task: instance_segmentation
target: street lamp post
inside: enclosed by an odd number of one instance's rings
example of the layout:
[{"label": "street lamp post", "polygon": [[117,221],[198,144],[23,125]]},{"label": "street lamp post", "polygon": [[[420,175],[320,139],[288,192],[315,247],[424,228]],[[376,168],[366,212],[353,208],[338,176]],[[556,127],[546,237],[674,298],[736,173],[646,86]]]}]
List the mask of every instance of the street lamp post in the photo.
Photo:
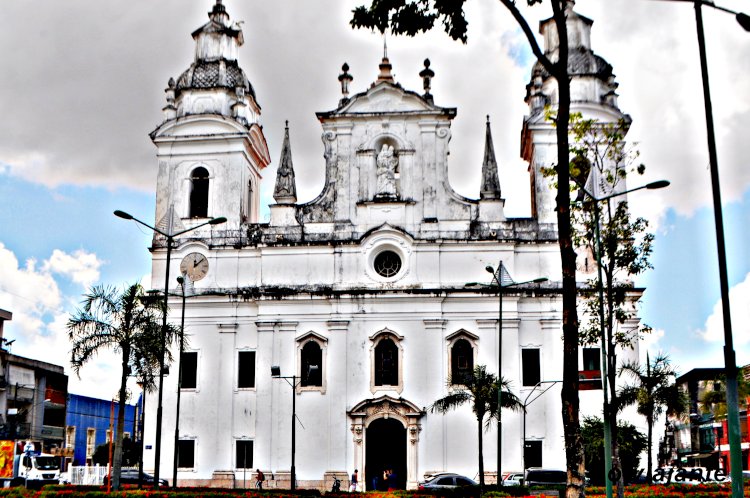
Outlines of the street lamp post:
[{"label": "street lamp post", "polygon": [[613,489],[610,475],[612,468],[612,439],[609,415],[610,408],[609,397],[609,380],[608,371],[610,370],[608,349],[612,338],[607,333],[605,325],[604,298],[603,292],[604,284],[602,274],[602,255],[600,225],[600,212],[599,203],[610,199],[643,189],[660,189],[668,186],[670,182],[662,180],[620,192],[616,192],[598,199],[582,185],[576,182],[593,204],[594,210],[594,230],[596,246],[595,251],[597,263],[597,268],[600,328],[601,342],[603,405],[604,454],[605,466],[605,489],[607,498],[612,498]]},{"label": "street lamp post", "polygon": [[172,487],[177,488],[177,476],[179,449],[179,433],[181,386],[181,362],[184,346],[185,300],[186,302],[185,285],[185,275],[177,276],[177,280],[181,287],[181,296],[182,300],[181,317],[179,345],[179,352],[177,370],[176,414],[175,419],[174,447],[173,466],[173,476]]},{"label": "street lamp post", "polygon": [[[500,259],[497,271],[490,265],[486,266],[485,270],[493,276],[492,280],[496,283],[498,291],[498,381],[502,380],[502,355],[503,350],[502,345],[503,315],[503,291],[505,288],[532,283],[539,283],[546,282],[549,278],[543,277],[521,282],[514,282],[504,265]],[[502,480],[502,389],[500,385],[498,388],[498,420],[497,443],[497,484],[500,485]],[[471,286],[476,285],[476,283],[470,283],[465,286]]]},{"label": "street lamp post", "polygon": [[167,242],[166,265],[164,292],[164,304],[160,343],[159,366],[159,378],[156,420],[155,449],[154,480],[154,487],[159,487],[161,446],[163,385],[165,355],[167,331],[167,318],[169,279],[172,246],[175,238],[179,236],[207,225],[216,225],[224,223],[228,220],[224,217],[213,218],[197,225],[174,233],[167,233],[142,221],[123,211],[115,210],[114,215],[127,220],[131,220],[165,237]]},{"label": "street lamp post", "polygon": [[741,439],[739,417],[737,376],[738,372],[733,345],[733,335],[731,323],[728,277],[719,174],[707,62],[702,11],[703,5],[734,15],[736,20],[744,30],[750,32],[750,16],[716,5],[710,0],[668,0],[673,1],[692,2],[694,5],[702,78],[708,149],[713,201],[715,228],[716,234],[724,335],[725,342],[724,351],[727,405],[727,417],[730,452],[730,474],[732,482],[732,497],[737,498],[744,495],[743,485],[742,466],[737,463],[742,461]]},{"label": "street lamp post", "polygon": [[[523,405],[523,437],[522,441],[523,447],[523,464],[524,480],[525,478],[525,470],[527,469],[526,454],[526,425],[527,407],[550,389],[556,384],[563,382],[560,380],[553,380],[549,381],[541,381],[535,384],[525,399]],[[529,398],[535,393],[536,389],[544,384],[549,384],[549,385],[529,402]]]},{"label": "street lamp post", "polygon": [[[290,486],[291,490],[296,490],[296,473],[295,462],[296,440],[296,389],[302,379],[295,375],[289,376],[281,376],[280,366],[271,366],[271,375],[273,378],[286,380],[292,388],[292,404],[291,455],[291,461],[290,476],[291,482]],[[319,367],[315,365],[310,365],[308,372],[308,376],[317,371]]]},{"label": "street lamp post", "polygon": [[708,0],[694,0],[695,15],[702,77],[707,133],[707,141],[709,156],[717,246],[725,344],[724,349],[727,401],[727,416],[730,452],[730,472],[732,483],[732,494],[735,498],[743,496],[742,456],[740,430],[738,400],[737,369],[733,341],[730,310],[728,278],[722,207],[717,156],[711,99],[702,13],[702,4],[735,15],[737,21],[746,31],[750,31],[750,16],[718,6]]}]

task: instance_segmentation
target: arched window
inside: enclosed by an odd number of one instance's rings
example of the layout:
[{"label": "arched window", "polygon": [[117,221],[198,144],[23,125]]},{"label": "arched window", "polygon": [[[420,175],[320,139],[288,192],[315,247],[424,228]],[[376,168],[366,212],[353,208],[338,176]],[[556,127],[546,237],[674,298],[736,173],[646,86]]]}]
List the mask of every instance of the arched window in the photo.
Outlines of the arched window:
[{"label": "arched window", "polygon": [[465,379],[470,375],[474,368],[474,354],[472,344],[467,340],[462,338],[455,341],[451,349],[451,384],[463,384]]},{"label": "arched window", "polygon": [[190,204],[189,217],[194,218],[204,218],[208,217],[209,178],[209,174],[206,168],[202,167],[197,167],[192,171],[190,179],[191,181]]},{"label": "arched window", "polygon": [[322,349],[315,340],[309,340],[303,347],[301,351],[301,387],[316,386],[322,386]]},{"label": "arched window", "polygon": [[399,377],[398,373],[399,365],[399,352],[398,348],[391,338],[384,338],[379,342],[375,348],[375,386],[397,386],[399,383]]}]

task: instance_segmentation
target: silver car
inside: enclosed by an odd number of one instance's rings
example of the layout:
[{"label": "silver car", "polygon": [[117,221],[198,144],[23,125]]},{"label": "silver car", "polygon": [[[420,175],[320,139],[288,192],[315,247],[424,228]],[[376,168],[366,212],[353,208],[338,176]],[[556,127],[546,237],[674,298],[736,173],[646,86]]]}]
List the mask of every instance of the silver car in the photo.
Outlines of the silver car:
[{"label": "silver car", "polygon": [[476,482],[469,478],[455,473],[441,473],[432,476],[425,481],[419,483],[418,487],[420,490],[425,489],[452,489],[460,487],[464,487],[479,486]]}]

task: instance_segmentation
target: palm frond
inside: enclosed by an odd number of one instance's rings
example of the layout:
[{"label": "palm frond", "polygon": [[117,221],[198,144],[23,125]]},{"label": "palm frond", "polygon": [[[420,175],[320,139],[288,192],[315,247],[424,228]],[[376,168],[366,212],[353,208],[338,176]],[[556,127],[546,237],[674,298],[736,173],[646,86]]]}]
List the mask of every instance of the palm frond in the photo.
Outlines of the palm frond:
[{"label": "palm frond", "polygon": [[472,400],[471,394],[463,390],[459,390],[448,394],[444,397],[437,400],[430,406],[430,411],[433,412],[445,413],[454,409]]}]

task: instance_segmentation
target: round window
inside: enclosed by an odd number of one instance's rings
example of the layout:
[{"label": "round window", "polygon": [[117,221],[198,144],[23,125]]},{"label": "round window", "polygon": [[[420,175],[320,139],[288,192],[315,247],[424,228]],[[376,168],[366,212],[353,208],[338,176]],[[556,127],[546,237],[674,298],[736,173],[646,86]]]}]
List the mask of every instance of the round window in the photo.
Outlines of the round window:
[{"label": "round window", "polygon": [[396,252],[389,250],[385,250],[376,255],[374,262],[374,270],[381,276],[387,278],[394,277],[400,271],[402,264],[401,257]]}]

